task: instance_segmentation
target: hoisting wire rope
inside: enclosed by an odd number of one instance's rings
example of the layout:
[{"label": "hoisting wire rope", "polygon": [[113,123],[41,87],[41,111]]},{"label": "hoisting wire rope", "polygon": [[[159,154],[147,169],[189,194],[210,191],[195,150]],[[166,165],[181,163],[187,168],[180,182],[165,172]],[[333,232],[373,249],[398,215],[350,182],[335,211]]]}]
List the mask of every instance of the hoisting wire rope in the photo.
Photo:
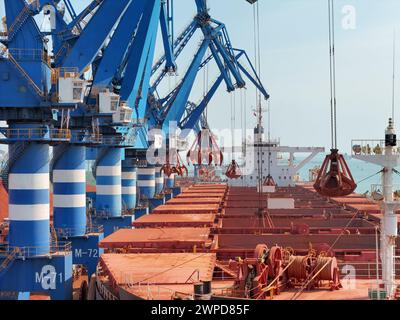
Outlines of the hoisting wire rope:
[{"label": "hoisting wire rope", "polygon": [[396,79],[395,75],[396,67],[396,29],[394,29],[393,34],[393,65],[392,84],[392,120],[395,121],[395,87]]},{"label": "hoisting wire rope", "polygon": [[335,45],[335,29],[334,6],[334,0],[328,0],[329,25],[329,40],[330,62],[330,93],[331,99],[330,103],[331,111],[331,139],[332,149],[337,149],[337,114],[336,109],[337,111],[336,94],[336,68]]},{"label": "hoisting wire rope", "polygon": [[235,139],[235,132],[236,120],[235,116],[236,108],[236,101],[235,92],[233,92],[230,94],[231,106],[231,156],[232,160],[234,159],[234,155]]},{"label": "hoisting wire rope", "polygon": [[339,153],[337,135],[337,109],[336,88],[336,84],[335,31],[334,6],[334,0],[327,0],[328,8],[329,32],[329,59],[330,57],[329,70],[330,100],[331,122],[331,150],[330,154],[326,155],[325,159],[318,173],[318,175],[313,186],[316,191],[321,195],[330,197],[350,195],[355,190],[357,186],[343,155]]},{"label": "hoisting wire rope", "polygon": [[242,133],[242,152],[244,155],[243,144],[244,144],[243,133],[245,131],[244,124],[244,112],[243,105],[244,107],[243,100],[243,91],[241,88],[240,93],[240,122]]},{"label": "hoisting wire rope", "polygon": [[268,102],[268,158],[267,156],[268,164],[268,176],[271,176],[271,139],[271,108],[270,99]]},{"label": "hoisting wire rope", "polygon": [[[263,172],[262,159],[262,137],[261,130],[262,116],[261,99],[259,90],[256,87],[256,104],[257,126],[257,141],[255,142],[257,145],[257,165],[258,173],[257,171],[258,197],[258,215],[262,220],[263,226],[265,225],[263,200],[262,197]],[[260,49],[260,34],[259,11],[259,3],[258,1],[255,6],[253,6],[254,33],[254,45],[255,63],[255,67],[260,77],[261,54]]]},{"label": "hoisting wire rope", "polygon": [[[209,67],[207,63],[203,70],[203,100],[205,101],[206,107],[205,105],[204,118],[205,118],[207,123],[208,123],[208,99],[206,99],[207,95],[207,91],[209,86]],[[207,54],[208,56],[209,49],[207,49]]]},{"label": "hoisting wire rope", "polygon": [[244,155],[245,155],[247,148],[247,139],[246,135],[247,129],[247,116],[246,118],[247,110],[247,93],[245,89],[244,94],[244,129],[243,133],[244,141]]},{"label": "hoisting wire rope", "polygon": [[232,146],[233,144],[232,152],[232,157],[234,156],[235,148],[235,143],[236,143],[235,139],[236,121],[236,91],[234,91],[233,94],[233,119],[232,136]]},{"label": "hoisting wire rope", "polygon": [[358,184],[359,184],[374,177],[375,176],[383,172],[384,169],[383,169],[379,171],[359,181],[358,180]]}]

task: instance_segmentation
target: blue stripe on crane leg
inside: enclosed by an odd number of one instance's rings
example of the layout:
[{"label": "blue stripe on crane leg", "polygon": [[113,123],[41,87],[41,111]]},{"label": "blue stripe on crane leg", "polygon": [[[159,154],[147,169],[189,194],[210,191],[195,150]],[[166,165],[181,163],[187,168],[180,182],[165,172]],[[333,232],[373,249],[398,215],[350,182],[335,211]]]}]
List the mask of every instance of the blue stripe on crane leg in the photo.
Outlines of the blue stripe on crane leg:
[{"label": "blue stripe on crane leg", "polygon": [[141,201],[142,200],[147,200],[153,198],[154,198],[156,189],[155,176],[155,167],[150,165],[149,165],[145,168],[138,168],[137,175],[137,182],[140,194]]},{"label": "blue stripe on crane leg", "polygon": [[9,161],[16,159],[11,166],[8,180],[9,182],[9,218],[10,222],[9,239],[9,243],[10,247],[29,247],[29,256],[48,254],[50,250],[50,230],[49,219],[50,215],[49,200],[49,146],[44,144],[30,143],[25,142],[25,146],[20,143],[9,146]]},{"label": "blue stripe on crane leg", "polygon": [[99,214],[103,213],[110,217],[119,217],[122,215],[121,211],[122,207],[121,180],[121,149],[115,148],[110,148],[104,156],[99,161],[96,170],[96,210]]},{"label": "blue stripe on crane leg", "polygon": [[164,187],[164,178],[160,172],[161,168],[160,166],[156,166],[155,171],[155,182],[156,188],[155,192],[156,194],[160,194],[163,191]]},{"label": "blue stripe on crane leg", "polygon": [[55,164],[53,170],[54,215],[54,225],[59,235],[65,235],[71,237],[81,236],[85,235],[87,223],[86,218],[86,192],[85,188],[86,182],[86,172],[85,168],[86,154],[86,148],[83,146],[56,146],[54,154],[57,154],[57,148],[64,148],[59,150],[62,154]]},{"label": "blue stripe on crane leg", "polygon": [[165,180],[166,186],[168,189],[172,189],[174,187],[175,181],[175,174],[171,174],[171,176],[169,176],[169,177],[165,175]]},{"label": "blue stripe on crane leg", "polygon": [[127,210],[133,210],[136,206],[137,198],[137,167],[127,167],[123,165],[122,168],[122,204],[123,208]]}]

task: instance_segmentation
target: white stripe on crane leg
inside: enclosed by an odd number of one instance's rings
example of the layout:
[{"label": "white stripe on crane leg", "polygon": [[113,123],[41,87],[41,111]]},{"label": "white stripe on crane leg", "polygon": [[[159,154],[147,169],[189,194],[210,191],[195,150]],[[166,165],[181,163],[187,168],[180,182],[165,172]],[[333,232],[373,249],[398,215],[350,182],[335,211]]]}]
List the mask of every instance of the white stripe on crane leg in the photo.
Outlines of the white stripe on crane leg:
[{"label": "white stripe on crane leg", "polygon": [[122,193],[122,189],[121,185],[97,185],[96,188],[96,194],[99,195],[121,195]]},{"label": "white stripe on crane leg", "polygon": [[9,190],[38,190],[49,189],[49,173],[26,174],[22,174],[11,173],[9,176]]},{"label": "white stripe on crane leg", "polygon": [[121,176],[121,166],[98,166],[96,170],[96,175],[99,176]]},{"label": "white stripe on crane leg", "polygon": [[141,187],[155,187],[155,180],[138,180],[137,183],[138,186]]},{"label": "white stripe on crane leg", "polygon": [[134,180],[138,177],[137,176],[136,172],[122,172],[122,175],[121,176],[123,180]]},{"label": "white stripe on crane leg", "polygon": [[164,183],[164,178],[162,177],[160,178],[156,178],[156,182],[157,184],[161,184]]},{"label": "white stripe on crane leg", "polygon": [[137,174],[140,175],[151,175],[155,174],[155,168],[139,168]]},{"label": "white stripe on crane leg", "polygon": [[85,170],[54,170],[53,173],[53,182],[56,183],[82,183],[86,182],[86,174]]},{"label": "white stripe on crane leg", "polygon": [[122,187],[122,194],[127,195],[127,194],[129,195],[133,195],[137,193],[137,189],[136,186],[131,186],[127,187]]},{"label": "white stripe on crane leg", "polygon": [[49,204],[24,205],[19,205],[9,204],[9,219],[12,221],[34,221],[49,220],[50,216],[50,208]]},{"label": "white stripe on crane leg", "polygon": [[54,207],[61,208],[78,208],[85,207],[86,205],[86,195],[84,194],[79,194],[77,195],[54,195]]}]

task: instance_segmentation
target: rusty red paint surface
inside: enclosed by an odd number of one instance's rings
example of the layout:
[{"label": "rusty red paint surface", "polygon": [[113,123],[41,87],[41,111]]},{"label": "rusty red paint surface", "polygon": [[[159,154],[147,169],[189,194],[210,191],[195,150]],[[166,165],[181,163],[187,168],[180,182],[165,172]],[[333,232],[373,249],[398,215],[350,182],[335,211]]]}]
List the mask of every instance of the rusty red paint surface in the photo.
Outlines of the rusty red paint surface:
[{"label": "rusty red paint surface", "polygon": [[204,247],[209,241],[210,230],[207,228],[147,228],[145,229],[121,229],[110,235],[101,241],[100,242],[100,247],[109,249],[116,248],[178,248],[182,248],[190,250],[195,246]]},{"label": "rusty red paint surface", "polygon": [[211,227],[214,222],[215,218],[215,214],[172,214],[168,215],[162,214],[151,214],[149,215],[145,215],[134,221],[133,225],[136,227],[203,227],[201,226]]}]

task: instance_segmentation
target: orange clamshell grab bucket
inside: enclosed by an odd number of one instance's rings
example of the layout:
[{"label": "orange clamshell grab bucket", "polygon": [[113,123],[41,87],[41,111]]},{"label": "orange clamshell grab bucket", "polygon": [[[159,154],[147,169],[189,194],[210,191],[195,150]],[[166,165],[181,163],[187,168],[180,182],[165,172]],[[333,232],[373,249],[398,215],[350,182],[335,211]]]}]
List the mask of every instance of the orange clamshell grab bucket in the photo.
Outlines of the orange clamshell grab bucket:
[{"label": "orange clamshell grab bucket", "polygon": [[228,168],[225,174],[228,178],[233,179],[238,179],[240,176],[241,178],[241,172],[239,166],[235,160],[232,160],[232,161]]},{"label": "orange clamshell grab bucket", "polygon": [[164,173],[167,177],[169,177],[173,174],[178,174],[179,176],[183,176],[184,174],[188,175],[188,171],[187,167],[183,164],[182,163],[180,159],[179,152],[177,155],[177,164],[174,166],[170,166],[172,165],[168,162],[161,167],[160,173]]},{"label": "orange clamshell grab bucket", "polygon": [[270,175],[268,175],[264,181],[263,185],[266,186],[276,186],[276,184],[272,176]]},{"label": "orange clamshell grab bucket", "polygon": [[222,165],[223,161],[223,154],[219,148],[212,133],[207,129],[202,129],[198,134],[191,148],[187,153],[187,160],[188,164],[192,163],[194,164],[201,165],[204,161],[210,165],[214,162],[217,165]]},{"label": "orange clamshell grab bucket", "polygon": [[357,185],[354,180],[347,164],[343,156],[344,155],[339,154],[337,149],[332,149],[331,154],[326,156],[313,187],[318,193],[324,196],[333,197],[338,197],[350,195],[356,189]]}]

